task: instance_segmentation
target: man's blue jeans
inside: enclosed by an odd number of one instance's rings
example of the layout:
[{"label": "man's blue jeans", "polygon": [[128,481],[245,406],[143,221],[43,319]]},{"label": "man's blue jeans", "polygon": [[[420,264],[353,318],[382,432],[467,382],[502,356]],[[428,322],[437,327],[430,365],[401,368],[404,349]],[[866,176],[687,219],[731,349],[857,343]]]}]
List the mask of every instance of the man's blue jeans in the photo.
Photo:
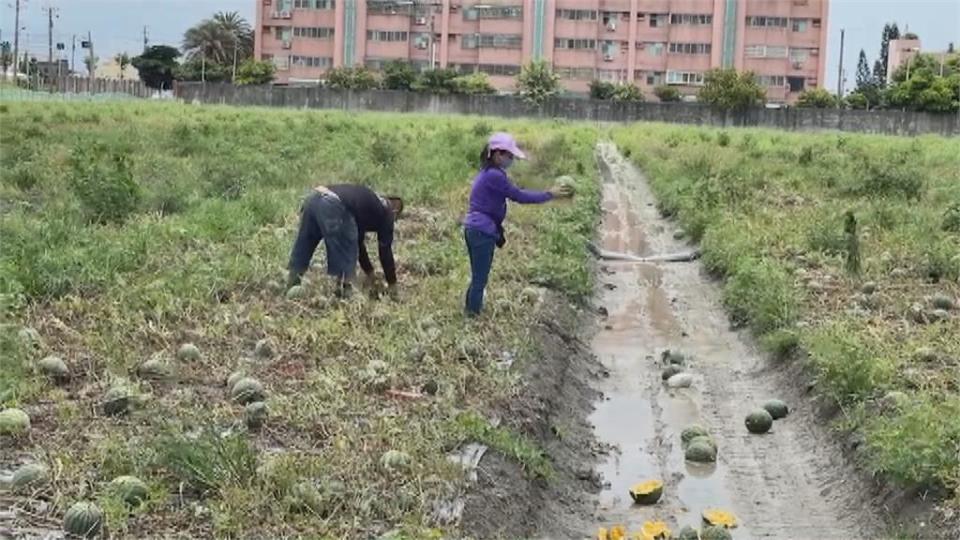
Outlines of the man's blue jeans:
[{"label": "man's blue jeans", "polygon": [[484,232],[469,228],[465,228],[464,235],[470,262],[471,272],[471,281],[466,293],[465,308],[468,315],[478,315],[482,309],[484,292],[491,269],[496,247],[497,238]]}]

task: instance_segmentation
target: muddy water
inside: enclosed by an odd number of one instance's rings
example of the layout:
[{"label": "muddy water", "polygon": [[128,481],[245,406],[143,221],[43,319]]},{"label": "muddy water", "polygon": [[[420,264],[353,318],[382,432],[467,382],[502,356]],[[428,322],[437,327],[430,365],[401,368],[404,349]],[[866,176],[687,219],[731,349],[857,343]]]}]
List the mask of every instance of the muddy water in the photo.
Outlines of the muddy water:
[{"label": "muddy water", "polygon": [[[747,339],[730,330],[716,288],[701,273],[698,263],[655,263],[603,262],[596,302],[607,310],[591,346],[610,374],[600,387],[604,397],[590,418],[598,439],[613,448],[598,470],[606,484],[596,503],[597,527],[621,523],[633,532],[649,519],[665,520],[676,530],[684,525],[699,526],[701,512],[709,507],[731,511],[740,519],[733,538],[850,539],[867,537],[875,525],[856,495],[846,485],[836,466],[836,457],[823,444],[819,426],[812,426],[797,413],[777,422],[772,433],[762,436],[748,435],[742,422],[752,407],[777,394],[779,382],[766,374],[764,361]],[[604,174],[602,248],[644,256],[681,251],[687,246],[673,238],[674,226],[659,217],[644,178],[609,146],[599,147]],[[720,447],[717,464],[705,466],[685,462],[680,444],[680,431],[693,423],[708,427]],[[669,389],[661,382],[659,354],[668,347],[692,356],[686,370],[696,376],[692,388]],[[630,486],[645,479],[661,479],[666,486],[659,504],[648,507],[634,505],[628,492]]]}]

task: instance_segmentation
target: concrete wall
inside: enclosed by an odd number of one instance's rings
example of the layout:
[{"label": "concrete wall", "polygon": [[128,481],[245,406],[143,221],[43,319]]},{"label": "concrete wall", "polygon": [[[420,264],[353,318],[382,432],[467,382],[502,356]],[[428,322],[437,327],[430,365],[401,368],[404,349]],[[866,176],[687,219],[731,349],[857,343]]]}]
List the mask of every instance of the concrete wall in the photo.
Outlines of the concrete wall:
[{"label": "concrete wall", "polygon": [[717,113],[702,105],[693,103],[626,103],[569,98],[559,98],[538,106],[513,96],[464,96],[381,90],[356,92],[325,89],[318,87],[236,86],[224,84],[181,83],[176,86],[176,96],[188,103],[219,104],[329,109],[480,115],[484,116],[552,118],[611,122],[652,121],[713,126],[751,126],[790,130],[833,130],[894,135],[937,134],[947,136],[960,135],[960,117],[955,114],[943,115],[898,111],[865,111],[826,109],[755,109],[740,115]]}]

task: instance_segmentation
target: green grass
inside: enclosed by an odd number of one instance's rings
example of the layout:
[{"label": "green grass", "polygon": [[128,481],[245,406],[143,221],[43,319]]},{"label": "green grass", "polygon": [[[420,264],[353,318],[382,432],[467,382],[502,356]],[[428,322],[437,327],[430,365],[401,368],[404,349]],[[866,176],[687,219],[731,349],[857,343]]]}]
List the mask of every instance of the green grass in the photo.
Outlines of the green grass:
[{"label": "green grass", "polygon": [[[522,381],[494,365],[508,351],[523,365],[540,354],[526,334],[537,313],[515,301],[531,283],[554,288],[576,301],[591,294],[592,277],[584,246],[598,222],[599,194],[593,157],[596,129],[579,124],[427,116],[221,108],[149,103],[4,103],[0,110],[0,238],[0,298],[4,325],[0,329],[0,406],[26,406],[35,417],[33,436],[2,456],[0,464],[30,456],[58,466],[54,513],[83,498],[103,501],[113,532],[213,536],[377,535],[392,529],[415,538],[438,534],[428,520],[433,504],[463,479],[444,454],[466,440],[484,440],[518,461],[531,476],[548,474],[548,463],[533,441],[503,429],[467,429],[457,418],[478,416],[520,393]],[[345,303],[333,300],[319,269],[307,273],[307,297],[293,302],[270,290],[270,281],[283,280],[301,197],[314,184],[355,181],[406,198],[407,216],[398,223],[395,250],[399,268],[402,301],[375,300],[362,293]],[[482,144],[491,130],[511,130],[533,158],[512,170],[515,180],[526,187],[546,188],[558,174],[572,174],[579,180],[577,199],[540,207],[513,207],[508,224],[509,244],[496,260],[485,318],[471,323],[460,314],[469,269],[459,225]],[[241,428],[243,409],[230,401],[223,382],[236,368],[260,379],[266,385],[271,418],[258,434]],[[145,506],[128,515],[106,492],[106,484],[119,474],[137,474],[156,492]],[[291,490],[300,482],[342,486],[344,494],[321,515],[291,503]],[[96,404],[111,384],[131,381],[140,391],[137,407],[126,417],[104,418]],[[385,363],[383,378],[397,389],[417,390],[426,382],[437,382],[437,396],[408,401],[392,399],[370,387],[365,374],[373,361]],[[66,387],[56,387],[34,374],[31,364],[48,353],[63,357],[76,375]],[[172,382],[138,380],[136,367],[156,354],[170,362],[175,372]],[[411,467],[386,474],[379,465],[380,456],[391,448],[411,455]],[[255,341],[273,339],[278,355],[269,363],[249,360]],[[178,363],[172,356],[187,340],[201,348],[201,361]],[[44,342],[34,351],[16,337],[20,327],[35,327]]]},{"label": "green grass", "polygon": [[[780,359],[798,358],[797,349],[807,351],[820,390],[842,404],[850,424],[864,432],[872,469],[906,486],[941,486],[956,492],[960,478],[960,435],[955,412],[960,403],[960,313],[955,311],[948,321],[920,324],[912,311],[915,304],[925,313],[932,308],[928,298],[938,292],[960,297],[960,240],[957,212],[960,202],[960,140],[933,137],[903,138],[841,134],[792,134],[754,129],[727,131],[649,124],[611,128],[611,138],[649,175],[663,213],[674,216],[701,243],[706,269],[725,279],[723,300],[736,321],[749,325],[769,351]],[[878,413],[878,404],[889,391],[904,391],[910,398],[903,407]],[[938,364],[919,364],[912,352],[922,346],[933,346],[943,358]],[[857,220],[859,250],[844,235],[845,212],[851,211]],[[847,271],[846,258],[859,251],[860,274]],[[875,281],[879,289],[870,297],[859,292],[864,281]]]}]

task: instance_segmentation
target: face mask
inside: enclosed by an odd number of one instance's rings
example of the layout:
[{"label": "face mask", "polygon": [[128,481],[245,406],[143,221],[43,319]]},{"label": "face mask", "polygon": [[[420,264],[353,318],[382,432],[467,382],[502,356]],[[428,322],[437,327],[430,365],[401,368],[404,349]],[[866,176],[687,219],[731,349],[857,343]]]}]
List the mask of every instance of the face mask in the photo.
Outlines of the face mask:
[{"label": "face mask", "polygon": [[512,156],[510,157],[505,157],[501,164],[501,169],[505,170],[511,167],[514,161]]}]

